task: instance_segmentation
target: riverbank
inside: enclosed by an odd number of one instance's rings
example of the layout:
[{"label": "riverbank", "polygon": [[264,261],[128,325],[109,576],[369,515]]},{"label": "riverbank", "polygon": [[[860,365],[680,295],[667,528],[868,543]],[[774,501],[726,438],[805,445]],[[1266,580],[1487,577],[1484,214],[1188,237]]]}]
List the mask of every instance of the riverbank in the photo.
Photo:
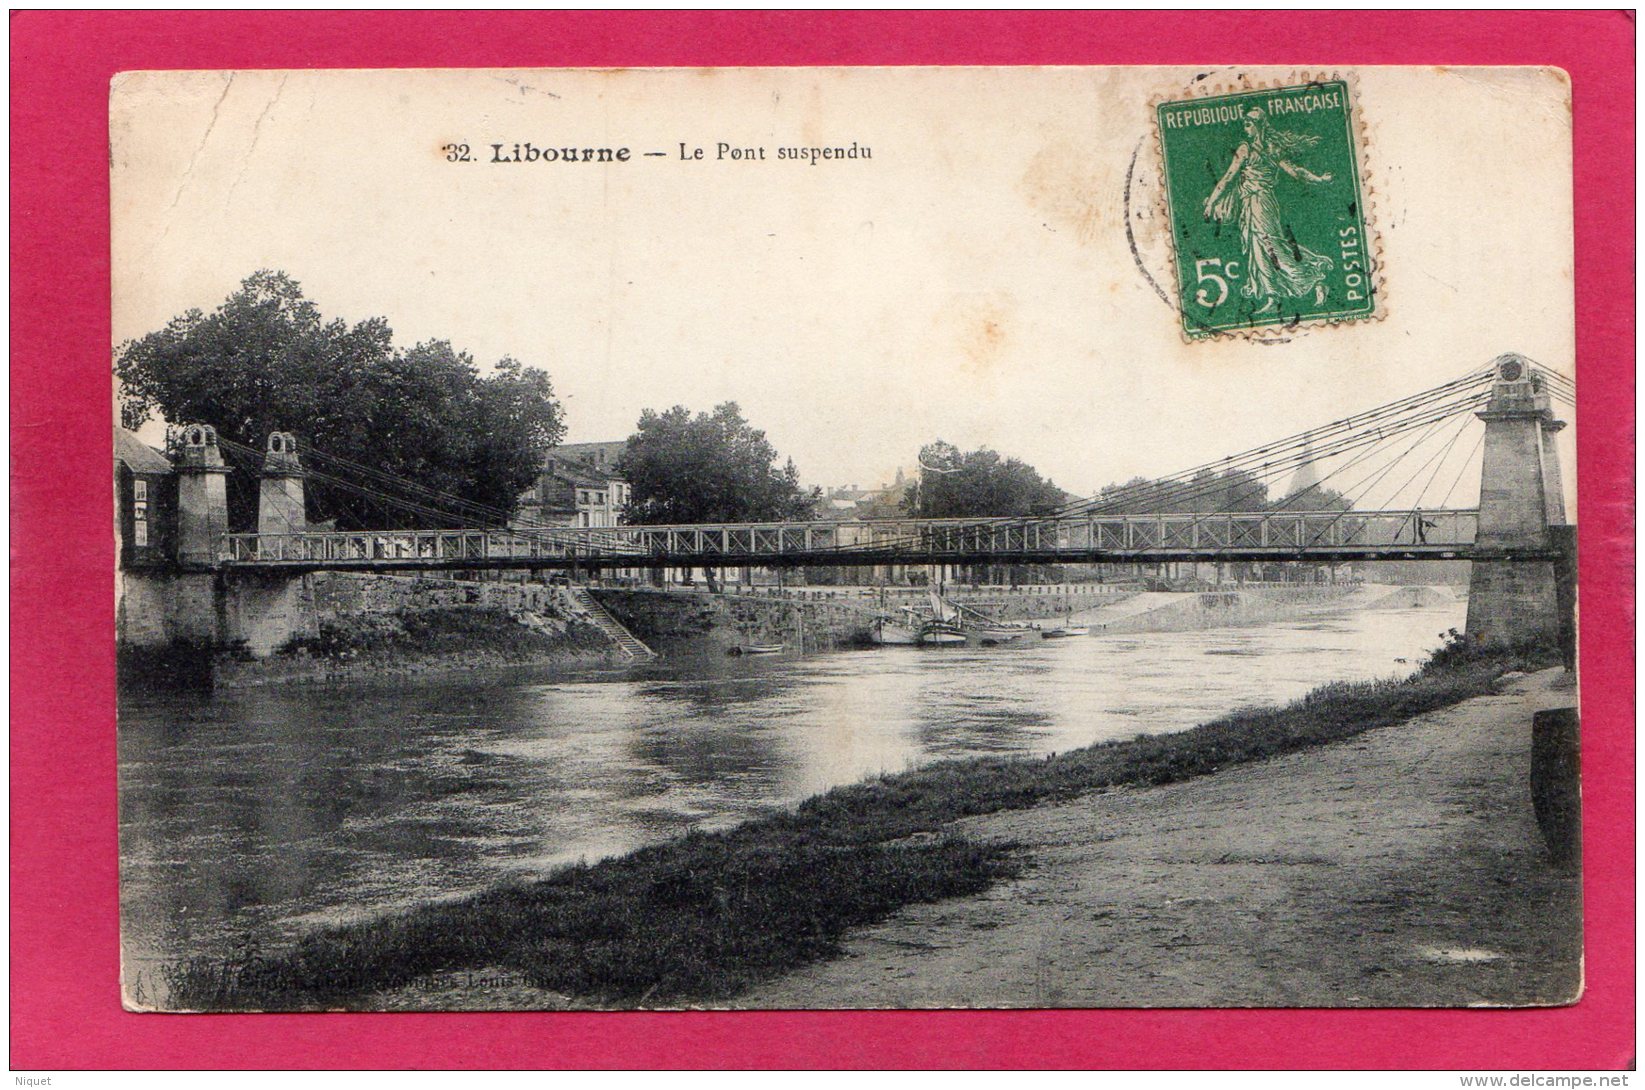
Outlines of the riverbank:
[{"label": "riverbank", "polygon": [[1011,843],[1023,874],[974,897],[910,907],[878,925],[851,932],[836,958],[806,967],[739,996],[738,1004],[761,1008],[1553,1005],[1574,1002],[1581,992],[1581,874],[1552,865],[1535,823],[1528,780],[1533,712],[1575,702],[1568,675],[1558,668],[1506,682],[1499,691],[1355,738],[1169,786],[1099,793],[1060,804],[963,820],[954,829],[978,844]]},{"label": "riverbank", "polygon": [[[835,955],[846,935],[910,906],[976,893],[1018,874],[1026,861],[1006,842],[981,842],[964,833],[961,819],[1066,802],[1105,788],[1167,784],[1360,734],[1487,693],[1520,656],[1451,652],[1406,681],[1329,686],[1286,708],[1235,713],[1189,731],[1091,747],[1045,759],[987,758],[944,762],[819,795],[792,810],[714,834],[696,834],[593,865],[376,920],[314,932],[295,948],[250,965],[184,965],[172,974],[170,1006],[203,1009],[310,1009],[318,1007],[617,1006],[742,1005],[761,983]],[[484,986],[462,985],[472,972]]]}]

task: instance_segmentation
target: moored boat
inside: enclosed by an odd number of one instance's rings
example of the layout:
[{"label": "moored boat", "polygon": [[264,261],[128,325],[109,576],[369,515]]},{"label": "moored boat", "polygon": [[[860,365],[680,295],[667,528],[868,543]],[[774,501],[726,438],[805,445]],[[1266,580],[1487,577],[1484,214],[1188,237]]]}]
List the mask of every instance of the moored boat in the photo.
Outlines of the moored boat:
[{"label": "moored boat", "polygon": [[917,642],[923,646],[939,646],[962,645],[968,642],[967,630],[954,622],[941,620],[933,620],[922,625],[917,634]]},{"label": "moored boat", "polygon": [[922,624],[918,631],[917,638],[921,646],[961,645],[968,642],[967,631],[961,623],[959,611],[945,602],[939,590],[934,587],[929,592],[932,616]]},{"label": "moored boat", "polygon": [[869,638],[874,644],[889,646],[911,646],[918,644],[918,626],[911,623],[901,623],[886,616],[878,616],[870,623]]},{"label": "moored boat", "polygon": [[1041,629],[1042,638],[1050,639],[1089,635],[1091,628],[1087,625],[1066,625],[1057,628],[1047,629]]},{"label": "moored boat", "polygon": [[1073,612],[1070,608],[1062,625],[1056,628],[1041,629],[1041,633],[1044,638],[1050,639],[1089,635],[1091,630],[1088,624],[1075,624],[1073,620]]},{"label": "moored boat", "polygon": [[971,607],[955,604],[953,617],[964,629],[971,644],[984,647],[1007,646],[1025,644],[1037,638],[1038,632],[1034,627],[1022,622],[1003,621]]},{"label": "moored boat", "polygon": [[779,644],[747,644],[733,646],[728,652],[732,655],[761,655],[778,654],[784,651],[786,645]]}]

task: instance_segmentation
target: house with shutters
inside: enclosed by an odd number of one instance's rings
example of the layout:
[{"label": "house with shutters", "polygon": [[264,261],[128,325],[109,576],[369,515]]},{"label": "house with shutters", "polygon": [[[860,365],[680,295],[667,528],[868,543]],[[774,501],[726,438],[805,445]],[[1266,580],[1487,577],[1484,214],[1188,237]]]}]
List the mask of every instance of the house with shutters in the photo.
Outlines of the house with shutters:
[{"label": "house with shutters", "polygon": [[170,535],[175,522],[176,483],[172,462],[162,453],[145,443],[135,432],[116,426],[114,430],[113,462],[116,509],[116,568],[162,567],[172,563],[173,551]]}]

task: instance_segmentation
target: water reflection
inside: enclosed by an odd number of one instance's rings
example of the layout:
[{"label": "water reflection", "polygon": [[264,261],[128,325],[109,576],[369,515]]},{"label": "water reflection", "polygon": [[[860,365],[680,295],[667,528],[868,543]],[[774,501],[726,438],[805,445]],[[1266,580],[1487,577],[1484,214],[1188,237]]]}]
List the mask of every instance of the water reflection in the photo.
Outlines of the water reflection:
[{"label": "water reflection", "polygon": [[1047,641],[1027,648],[857,651],[793,659],[691,658],[549,681],[515,676],[363,687],[281,686],[211,694],[122,695],[119,735],[123,928],[134,962],[228,952],[252,936],[266,946],[292,937],[305,926],[469,890],[571,861],[624,851],[698,827],[730,824],[843,782],[944,757],[989,753],[1045,753],[1142,733],[1181,729],[1243,705],[1289,700],[1321,682],[1405,673],[1462,615],[1462,604],[1366,612],[1253,628]]}]

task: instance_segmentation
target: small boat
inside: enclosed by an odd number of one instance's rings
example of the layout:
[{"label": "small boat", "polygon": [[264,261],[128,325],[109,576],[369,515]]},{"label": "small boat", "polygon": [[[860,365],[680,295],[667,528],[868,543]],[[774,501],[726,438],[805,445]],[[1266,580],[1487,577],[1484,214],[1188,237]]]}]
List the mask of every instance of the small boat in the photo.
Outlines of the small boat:
[{"label": "small boat", "polygon": [[923,646],[937,646],[962,645],[968,642],[967,632],[963,627],[950,621],[932,620],[921,626],[917,634],[917,642]]},{"label": "small boat", "polygon": [[750,644],[733,646],[728,653],[735,656],[754,655],[766,655],[783,653],[786,645],[779,644]]},{"label": "small boat", "polygon": [[1026,642],[1037,637],[1039,631],[1032,626],[1021,622],[1003,621],[970,607],[956,604],[953,608],[957,611],[956,619],[963,623],[969,642],[983,647],[1008,646]]},{"label": "small boat", "polygon": [[869,637],[872,642],[878,645],[903,646],[910,646],[918,644],[918,625],[913,623],[901,623],[887,616],[879,616],[870,623]]},{"label": "small boat", "polygon": [[1051,639],[1079,636],[1086,636],[1090,634],[1090,627],[1086,625],[1067,625],[1057,628],[1041,630],[1042,638]]},{"label": "small boat", "polygon": [[1088,624],[1073,624],[1073,613],[1071,608],[1066,615],[1065,621],[1060,627],[1041,630],[1042,636],[1047,639],[1053,639],[1089,635],[1091,630]]},{"label": "small boat", "polygon": [[933,616],[921,625],[917,634],[918,643],[923,646],[962,645],[968,642],[967,632],[961,621],[959,611],[945,602],[937,588],[932,588],[929,593]]}]

